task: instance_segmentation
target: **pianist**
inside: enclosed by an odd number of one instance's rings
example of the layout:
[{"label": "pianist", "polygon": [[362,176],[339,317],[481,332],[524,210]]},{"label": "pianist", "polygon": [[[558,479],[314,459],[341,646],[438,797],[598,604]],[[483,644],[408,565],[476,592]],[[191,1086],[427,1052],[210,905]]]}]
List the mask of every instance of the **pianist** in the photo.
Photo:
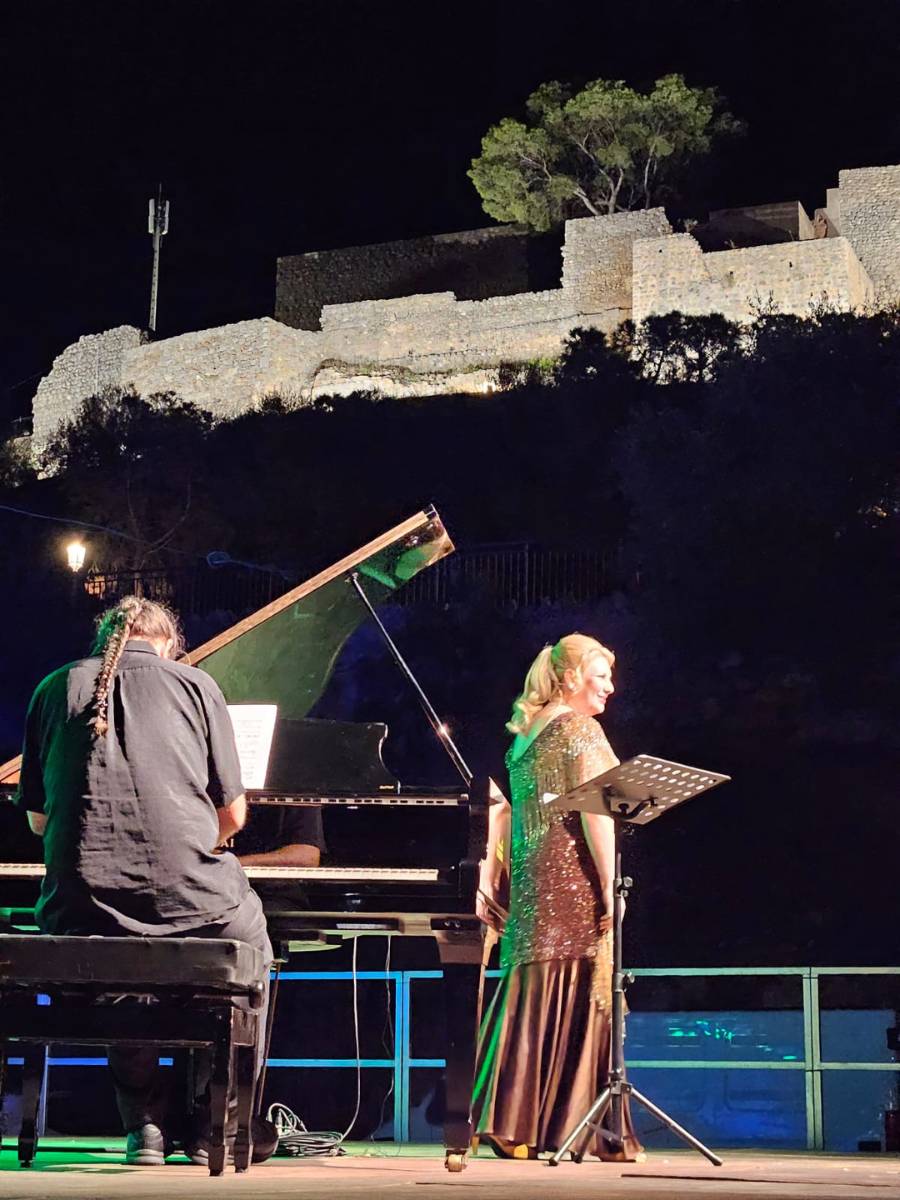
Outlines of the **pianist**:
[{"label": "pianist", "polygon": [[[246,807],[231,724],[219,686],[201,670],[173,661],[182,646],[176,618],[160,604],[128,596],[99,618],[93,656],[58,669],[38,684],[28,710],[18,799],[34,832],[43,837],[46,874],[35,915],[42,932],[64,935],[219,937],[244,941],[259,948],[268,963],[272,955],[261,905],[234,856],[212,852],[246,822]],[[127,1134],[126,1161],[135,1165],[161,1165],[170,1147],[165,1132],[167,1101],[156,1049],[117,1046],[109,1055],[120,1114]],[[202,1162],[206,1147],[202,1104],[193,1141],[192,1161]]]}]

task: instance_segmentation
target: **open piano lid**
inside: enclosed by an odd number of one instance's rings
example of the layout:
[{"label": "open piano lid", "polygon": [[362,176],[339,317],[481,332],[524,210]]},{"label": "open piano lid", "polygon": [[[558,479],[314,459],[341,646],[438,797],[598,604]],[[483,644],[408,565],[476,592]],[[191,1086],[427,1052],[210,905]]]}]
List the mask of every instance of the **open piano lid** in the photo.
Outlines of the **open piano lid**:
[{"label": "open piano lid", "polygon": [[278,705],[279,718],[303,718],[318,700],[330,676],[336,660],[347,639],[368,616],[348,580],[356,572],[372,605],[378,605],[421,571],[455,549],[435,509],[420,512],[186,655],[183,661],[199,667],[216,679],[230,703],[266,703]]},{"label": "open piano lid", "polygon": [[[280,718],[304,718],[322,693],[344,643],[368,615],[348,580],[356,572],[372,605],[377,605],[422,571],[455,549],[436,511],[429,507],[398,525],[192,651],[180,660],[204,670],[218,682],[229,703],[277,703]],[[18,785],[20,756],[0,766],[0,787],[9,788]]]}]

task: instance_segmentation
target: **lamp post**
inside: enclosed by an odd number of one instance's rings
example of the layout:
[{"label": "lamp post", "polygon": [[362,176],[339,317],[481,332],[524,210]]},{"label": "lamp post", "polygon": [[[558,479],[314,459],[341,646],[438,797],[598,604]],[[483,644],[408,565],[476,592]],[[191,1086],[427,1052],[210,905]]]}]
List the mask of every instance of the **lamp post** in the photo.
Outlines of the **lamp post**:
[{"label": "lamp post", "polygon": [[71,600],[74,606],[78,596],[78,586],[79,574],[84,565],[86,557],[86,546],[81,540],[76,538],[66,545],[66,561],[71,574]]},{"label": "lamp post", "polygon": [[84,564],[86,555],[86,546],[80,541],[76,540],[69,543],[66,548],[67,564],[70,570],[76,574],[81,570]]}]

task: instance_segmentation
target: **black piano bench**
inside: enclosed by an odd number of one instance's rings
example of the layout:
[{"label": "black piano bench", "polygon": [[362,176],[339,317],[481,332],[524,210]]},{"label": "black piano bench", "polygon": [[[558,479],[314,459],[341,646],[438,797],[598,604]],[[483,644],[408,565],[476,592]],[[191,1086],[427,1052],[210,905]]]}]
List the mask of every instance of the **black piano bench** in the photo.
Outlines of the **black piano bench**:
[{"label": "black piano bench", "polygon": [[235,1172],[247,1171],[251,1161],[250,1125],[254,1099],[257,1046],[263,1031],[259,1016],[266,995],[263,982],[268,966],[259,950],[239,941],[191,938],[0,936],[0,1101],[3,1095],[6,1063],[18,1042],[24,1058],[21,1124],[17,1150],[21,1167],[30,1167],[37,1148],[40,1095],[49,1043],[149,1045],[177,1048],[211,1047],[212,1056],[209,1174],[222,1175],[226,1160],[225,1127],[229,1093],[234,1089],[237,1100],[237,1129],[234,1148]]}]

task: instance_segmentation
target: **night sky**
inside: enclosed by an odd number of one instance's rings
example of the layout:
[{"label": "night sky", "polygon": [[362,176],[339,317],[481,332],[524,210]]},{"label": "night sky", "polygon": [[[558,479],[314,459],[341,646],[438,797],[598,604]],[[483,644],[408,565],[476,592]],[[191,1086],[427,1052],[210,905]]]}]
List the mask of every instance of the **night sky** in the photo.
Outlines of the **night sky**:
[{"label": "night sky", "polygon": [[465,172],[488,126],[505,115],[520,115],[527,93],[547,79],[621,78],[637,86],[678,70],[694,85],[717,86],[750,130],[707,180],[705,208],[799,198],[811,211],[842,168],[900,161],[896,76],[900,47],[900,6],[893,0],[637,0],[567,4],[564,0],[468,0],[428,5],[400,0],[300,0],[233,5],[219,0],[31,0],[5,5],[0,51],[4,154],[0,190],[0,430],[28,411],[34,388],[57,354],[79,336],[123,323],[146,324],[151,242],[146,230],[147,202],[160,180],[171,203],[171,231],[164,243],[159,318],[161,336],[272,313],[277,255],[490,225]]}]

